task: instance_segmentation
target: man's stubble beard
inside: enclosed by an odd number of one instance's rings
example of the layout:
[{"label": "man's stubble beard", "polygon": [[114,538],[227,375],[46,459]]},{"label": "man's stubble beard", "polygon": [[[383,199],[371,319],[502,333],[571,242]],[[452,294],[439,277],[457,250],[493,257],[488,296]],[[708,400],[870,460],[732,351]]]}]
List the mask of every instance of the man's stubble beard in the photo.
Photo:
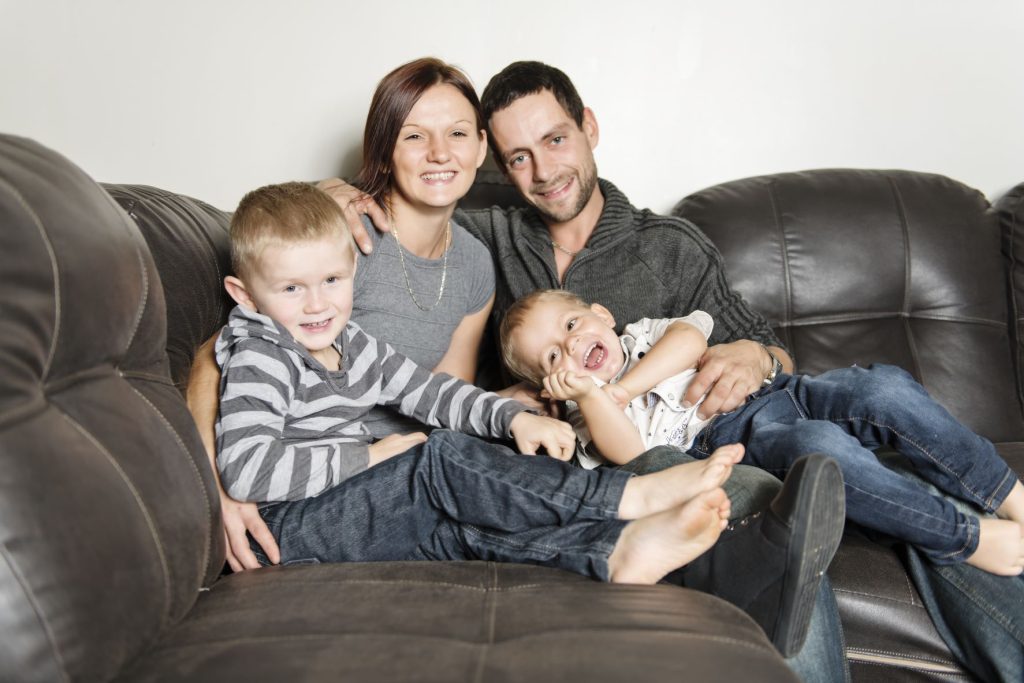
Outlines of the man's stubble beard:
[{"label": "man's stubble beard", "polygon": [[559,214],[551,212],[540,206],[535,205],[535,207],[547,223],[564,223],[572,220],[580,214],[589,202],[597,186],[597,175],[596,164],[592,162],[583,167],[577,177],[580,192],[576,202],[569,210]]}]

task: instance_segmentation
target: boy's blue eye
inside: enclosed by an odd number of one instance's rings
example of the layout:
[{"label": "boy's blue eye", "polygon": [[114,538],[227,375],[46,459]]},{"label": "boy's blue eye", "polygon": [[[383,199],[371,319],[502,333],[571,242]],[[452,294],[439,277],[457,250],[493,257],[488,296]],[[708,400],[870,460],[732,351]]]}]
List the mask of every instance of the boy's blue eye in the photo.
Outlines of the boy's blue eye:
[{"label": "boy's blue eye", "polygon": [[297,287],[294,285],[289,285],[285,287],[283,291],[287,293],[291,293],[297,291]]},{"label": "boy's blue eye", "polygon": [[331,276],[326,279],[326,283],[329,284],[333,284],[337,282],[339,278],[336,276]]}]

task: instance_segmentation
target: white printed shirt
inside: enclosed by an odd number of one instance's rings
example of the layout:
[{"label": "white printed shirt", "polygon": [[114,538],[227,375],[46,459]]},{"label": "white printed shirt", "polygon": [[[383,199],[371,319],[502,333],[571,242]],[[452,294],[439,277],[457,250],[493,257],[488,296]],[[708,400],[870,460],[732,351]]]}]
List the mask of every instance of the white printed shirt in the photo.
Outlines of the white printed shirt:
[{"label": "white printed shirt", "polygon": [[[639,396],[630,401],[625,412],[640,434],[646,450],[662,444],[685,450],[690,447],[700,430],[711,421],[697,418],[697,407],[703,400],[687,410],[681,406],[683,397],[697,370],[691,368],[663,380],[644,395]],[[662,319],[644,319],[626,326],[619,339],[625,355],[625,365],[612,381],[617,381],[647,353],[673,323],[684,322],[696,327],[707,340],[713,328],[713,321],[707,313],[698,310],[682,318]],[[582,468],[591,469],[607,462],[590,447],[592,438],[577,404],[567,400],[567,417],[578,437],[576,457]],[[606,382],[594,377],[595,382],[599,387]]]}]

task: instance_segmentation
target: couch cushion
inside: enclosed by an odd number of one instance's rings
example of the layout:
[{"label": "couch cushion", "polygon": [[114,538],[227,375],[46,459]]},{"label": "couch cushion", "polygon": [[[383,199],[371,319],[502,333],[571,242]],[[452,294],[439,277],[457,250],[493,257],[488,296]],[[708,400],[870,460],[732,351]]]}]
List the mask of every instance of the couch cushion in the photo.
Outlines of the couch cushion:
[{"label": "couch cushion", "polygon": [[891,363],[908,369],[940,403],[975,431],[995,441],[1024,441],[1024,428],[1011,353],[1006,264],[1001,253],[999,224],[982,194],[944,176],[905,171],[821,170],[763,176],[725,183],[688,196],[672,212],[696,223],[723,252],[730,282],[758,310],[764,314],[795,356],[798,371],[812,374],[849,364]]},{"label": "couch cushion", "polygon": [[192,613],[154,650],[122,678],[133,681],[267,680],[448,681],[729,681],[791,681],[796,680],[754,622],[738,609],[707,595],[670,586],[606,585],[558,570],[509,564],[411,562],[278,567],[228,576],[201,597]]}]

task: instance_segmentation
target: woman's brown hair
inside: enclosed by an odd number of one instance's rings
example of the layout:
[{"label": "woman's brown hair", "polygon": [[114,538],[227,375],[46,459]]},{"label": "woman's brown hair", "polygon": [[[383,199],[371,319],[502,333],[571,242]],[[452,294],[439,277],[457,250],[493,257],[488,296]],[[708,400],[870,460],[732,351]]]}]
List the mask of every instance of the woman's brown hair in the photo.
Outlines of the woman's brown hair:
[{"label": "woman's brown hair", "polygon": [[372,197],[380,204],[385,204],[391,184],[391,163],[401,128],[415,104],[429,88],[441,84],[451,85],[462,93],[474,108],[477,130],[483,130],[483,119],[479,99],[469,78],[458,68],[435,58],[420,58],[396,68],[380,81],[372,98],[364,130],[362,166],[353,184]]}]

